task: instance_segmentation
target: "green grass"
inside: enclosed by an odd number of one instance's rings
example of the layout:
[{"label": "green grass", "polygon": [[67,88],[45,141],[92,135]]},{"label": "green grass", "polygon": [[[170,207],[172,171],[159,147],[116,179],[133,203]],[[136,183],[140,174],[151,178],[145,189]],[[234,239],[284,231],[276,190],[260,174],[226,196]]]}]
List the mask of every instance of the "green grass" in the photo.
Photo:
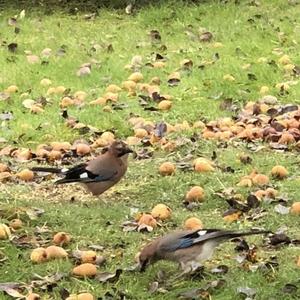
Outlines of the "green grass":
[{"label": "green grass", "polygon": [[[83,135],[66,127],[60,115],[60,95],[48,96],[50,102],[42,114],[32,115],[22,105],[23,99],[45,96],[48,88],[40,86],[40,79],[50,78],[54,86],[62,85],[74,92],[82,90],[88,93],[87,102],[101,96],[109,83],[121,84],[131,73],[123,68],[136,55],[142,55],[144,63],[149,62],[154,53],[160,53],[167,58],[166,68],[162,69],[141,68],[146,83],[154,76],[162,78],[161,93],[173,95],[173,108],[168,112],[145,112],[139,105],[136,97],[128,97],[126,92],[121,92],[119,102],[129,106],[122,111],[103,112],[101,107],[83,106],[68,109],[69,114],[78,118],[80,122],[97,127],[101,131],[114,128],[117,136],[123,139],[134,133],[127,120],[132,112],[152,121],[164,121],[174,124],[186,120],[191,123],[200,119],[212,120],[225,116],[231,116],[230,112],[220,110],[219,106],[225,98],[231,98],[239,107],[249,101],[255,101],[261,97],[259,91],[261,86],[268,86],[271,94],[277,96],[280,103],[299,103],[300,84],[292,85],[287,94],[281,95],[275,87],[277,83],[296,79],[287,73],[277,63],[282,54],[287,54],[295,65],[300,63],[299,45],[300,41],[299,5],[292,5],[285,1],[264,1],[258,6],[250,6],[247,0],[238,5],[216,1],[207,1],[196,6],[173,2],[168,2],[158,7],[147,7],[130,16],[119,11],[101,10],[99,16],[91,21],[84,20],[83,15],[72,16],[58,12],[50,16],[43,15],[38,11],[26,12],[26,18],[17,22],[21,30],[19,34],[14,34],[14,28],[7,25],[7,18],[19,13],[18,11],[4,11],[0,16],[0,91],[4,91],[9,85],[17,85],[20,90],[7,101],[0,101],[0,110],[12,110],[14,119],[2,125],[0,136],[7,140],[7,144],[34,149],[37,144],[62,140],[72,142],[79,138],[89,139],[90,133]],[[216,191],[232,187],[245,196],[255,188],[236,188],[241,176],[246,175],[254,168],[265,174],[270,174],[271,167],[278,163],[286,166],[291,175],[284,181],[270,181],[290,203],[299,200],[299,159],[295,152],[277,153],[267,148],[256,153],[250,152],[242,145],[231,144],[226,148],[222,148],[214,142],[200,141],[194,145],[193,157],[202,156],[210,158],[216,150],[218,165],[232,167],[236,172],[230,173],[219,170],[205,175],[177,170],[174,176],[161,178],[157,171],[159,164],[167,160],[175,161],[189,154],[191,146],[186,144],[167,157],[165,152],[155,151],[153,159],[138,161],[130,159],[130,166],[125,179],[98,199],[85,194],[79,186],[72,186],[54,188],[49,180],[40,184],[1,184],[0,209],[10,209],[22,207],[37,207],[45,209],[45,214],[33,221],[21,214],[25,224],[21,232],[32,235],[35,227],[45,224],[53,231],[68,231],[74,240],[70,247],[84,249],[93,244],[103,245],[107,263],[99,269],[112,271],[132,264],[135,253],[150,239],[181,226],[188,216],[198,216],[207,227],[244,229],[253,226],[261,226],[274,231],[283,226],[288,226],[288,236],[299,238],[299,217],[274,213],[274,204],[264,204],[268,216],[253,222],[242,220],[229,225],[223,221],[222,214],[227,208],[226,202],[215,195]],[[297,295],[282,294],[281,290],[286,283],[295,283],[299,277],[299,270],[294,262],[299,255],[299,248],[292,246],[271,250],[263,249],[261,236],[246,239],[258,245],[260,259],[266,259],[274,254],[278,257],[279,269],[268,273],[245,271],[234,259],[235,254],[232,243],[223,244],[212,259],[206,265],[209,269],[218,264],[230,265],[229,272],[222,277],[226,280],[226,286],[212,292],[212,299],[238,299],[236,288],[246,286],[258,289],[256,299],[299,299],[299,282]],[[215,274],[201,281],[188,279],[174,283],[167,294],[157,293],[152,295],[146,290],[159,270],[164,269],[170,276],[177,272],[176,266],[166,263],[159,263],[143,274],[124,273],[116,284],[101,284],[91,280],[79,280],[71,277],[63,281],[50,293],[38,292],[44,295],[44,299],[59,299],[59,289],[63,287],[74,293],[86,290],[101,298],[109,291],[116,300],[118,291],[126,293],[129,299],[174,299],[179,292],[195,287],[205,286],[208,281],[218,278]],[[9,258],[1,264],[0,282],[16,281],[29,283],[34,273],[45,275],[58,271],[68,273],[72,267],[71,261],[55,261],[39,265],[32,264],[29,259],[30,249],[19,249],[7,241],[0,241],[0,250]],[[141,211],[150,211],[156,203],[165,203],[173,209],[172,219],[148,234],[133,232],[124,234],[119,226],[126,220],[130,218],[130,208],[137,208]],[[207,197],[200,208],[191,212],[184,208],[182,201],[187,190],[194,185],[203,185]],[[194,65],[191,72],[183,72],[181,83],[176,87],[167,87],[167,76],[178,69],[181,61],[186,58],[191,59]],[[48,64],[28,64],[24,52],[28,50],[37,55],[45,48],[51,48],[53,53]],[[202,26],[214,34],[213,43],[201,43],[190,38],[185,31],[197,32]],[[99,69],[93,66],[91,76],[77,78],[76,73],[80,65],[93,59],[100,63]],[[153,29],[159,30],[167,50],[161,51],[159,46],[151,43],[148,33]],[[245,166],[239,162],[238,156],[242,151],[253,157],[253,164]],[[215,53],[219,53],[220,59],[202,69],[197,66],[213,59]],[[12,161],[14,171],[34,164]],[[8,53],[6,43],[18,43],[17,53]],[[58,57],[54,54],[63,44],[66,49],[66,56]],[[235,83],[222,80],[225,73],[235,76]],[[7,222],[13,217],[4,213],[0,222]],[[212,48],[214,42],[222,42],[223,48]],[[248,73],[254,73],[258,80],[248,80]],[[89,51],[94,44],[101,45],[96,52]],[[190,137],[193,132],[187,131],[178,135]],[[108,54],[107,47],[111,43],[114,52]],[[267,63],[257,62],[260,57],[266,57]],[[247,71],[241,67],[246,64],[252,64]],[[52,233],[45,233],[42,238],[49,238]],[[71,202],[71,196],[75,196],[75,201]],[[7,299],[1,293],[0,299]],[[28,96],[20,96],[27,91]],[[268,64],[274,60],[276,64]]]}]

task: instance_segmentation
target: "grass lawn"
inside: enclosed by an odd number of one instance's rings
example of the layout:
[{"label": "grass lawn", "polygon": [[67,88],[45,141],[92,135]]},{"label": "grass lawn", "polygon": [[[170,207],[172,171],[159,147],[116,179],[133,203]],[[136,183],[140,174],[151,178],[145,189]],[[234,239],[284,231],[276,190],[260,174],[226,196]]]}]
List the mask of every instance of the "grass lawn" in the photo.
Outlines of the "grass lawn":
[{"label": "grass lawn", "polygon": [[[125,140],[134,134],[133,126],[128,120],[135,115],[154,123],[163,121],[173,125],[187,121],[190,125],[197,121],[207,122],[237,115],[229,109],[221,109],[225,99],[239,110],[247,103],[262,98],[261,86],[269,87],[266,93],[277,97],[279,103],[300,104],[300,85],[296,76],[287,66],[300,64],[300,23],[299,19],[300,5],[296,1],[270,0],[266,1],[241,1],[239,5],[231,1],[205,1],[196,6],[166,1],[162,6],[146,7],[127,16],[124,11],[100,10],[97,16],[87,16],[83,13],[72,15],[59,11],[47,16],[38,10],[26,11],[23,18],[19,15],[21,10],[0,10],[0,111],[12,111],[12,120],[1,120],[0,149],[8,146],[35,150],[38,145],[59,141],[73,142],[80,139],[93,143],[99,136],[98,132],[113,131],[115,136]],[[257,151],[252,151],[246,142],[232,141],[223,142],[198,138],[202,129],[190,127],[168,134],[167,138],[178,143],[174,151],[163,151],[159,145],[144,146],[140,143],[132,147],[138,152],[145,148],[154,152],[151,158],[138,160],[131,157],[125,179],[98,198],[85,193],[79,185],[53,186],[53,179],[24,182],[15,179],[0,183],[0,223],[8,224],[16,216],[22,219],[24,226],[12,235],[39,237],[38,244],[49,245],[54,232],[65,231],[72,235],[73,241],[66,249],[86,249],[91,245],[102,245],[104,249],[98,252],[106,257],[106,264],[99,267],[99,272],[123,269],[133,264],[135,255],[143,245],[157,236],[183,226],[185,220],[192,215],[200,218],[206,228],[247,229],[255,226],[275,231],[286,227],[286,234],[293,239],[300,239],[299,227],[300,223],[299,215],[281,214],[274,211],[275,204],[263,202],[261,206],[267,214],[255,221],[242,216],[236,222],[228,223],[221,216],[229,208],[225,200],[217,196],[217,192],[232,188],[244,198],[259,188],[236,186],[241,177],[247,175],[254,169],[269,176],[273,166],[280,164],[287,168],[289,176],[283,180],[270,179],[270,186],[276,188],[289,207],[296,201],[300,201],[299,152],[291,147],[290,151],[282,152],[276,151],[263,142],[254,144],[266,146]],[[142,274],[124,271],[115,283],[100,283],[93,279],[80,279],[68,275],[50,291],[33,289],[45,299],[59,299],[62,287],[72,293],[88,291],[100,299],[174,299],[183,291],[207,286],[212,280],[225,279],[223,286],[198,295],[199,299],[243,299],[236,291],[242,286],[256,289],[256,299],[300,299],[299,267],[296,263],[300,253],[299,247],[290,244],[275,248],[266,247],[261,236],[247,237],[248,243],[257,245],[258,262],[242,264],[236,261],[235,243],[227,243],[218,248],[212,260],[205,263],[207,271],[219,265],[229,265],[228,273],[222,275],[210,274],[203,279],[186,278],[170,283],[169,278],[178,272],[175,264],[159,262]],[[30,248],[21,248],[6,239],[0,242],[0,257],[7,258],[0,262],[0,282],[24,282],[30,285],[35,273],[44,276],[59,272],[69,274],[74,264],[72,260],[57,260],[35,265],[30,260]],[[149,83],[153,77],[160,77],[160,93],[172,96],[172,108],[166,111],[150,110],[158,106],[154,101],[149,104],[149,111],[139,104],[138,95],[130,95],[125,90],[119,91],[115,109],[111,103],[103,110],[103,106],[88,103],[106,94],[105,88],[110,84],[121,85],[133,71],[124,67],[132,63],[143,75],[143,83]],[[172,217],[150,233],[123,232],[121,226],[124,221],[133,219],[132,211],[149,212],[157,203],[164,203],[172,209]],[[174,175],[162,177],[157,170],[162,162],[189,162],[198,157],[213,158],[218,167],[213,172],[199,173],[177,169]],[[67,107],[68,113],[80,122],[98,130],[78,130],[68,127],[61,115],[61,99],[67,95],[73,95],[78,91],[85,91],[86,97],[80,104]],[[197,208],[189,211],[182,203],[186,192],[196,184],[205,189],[205,201]],[[10,165],[12,173],[37,165],[36,159],[22,161],[2,154],[0,162]],[[278,266],[264,271],[250,266],[269,260],[273,256],[277,256]],[[33,113],[22,104],[27,98],[42,102],[41,112]],[[162,269],[168,278],[159,283],[160,289],[151,294],[148,288]],[[91,73],[85,76],[76,76],[81,64],[91,63]],[[180,72],[180,83],[176,86],[168,85],[168,76],[175,72]],[[31,220],[26,212],[35,207],[45,210],[41,216]],[[64,158],[63,163],[76,164],[91,157],[90,156]],[[200,41],[199,36],[208,30],[214,36],[210,42]],[[251,164],[243,164],[238,157],[242,152],[252,158]],[[162,68],[153,67],[159,54],[164,58]],[[194,64],[189,68],[183,69],[180,64],[185,58]],[[294,284],[298,290],[289,293],[284,288],[286,284]],[[50,88],[59,86],[67,88],[64,95]],[[15,93],[6,93],[8,86],[16,85],[18,89]],[[46,227],[50,230],[37,235],[36,227]],[[152,29],[159,32],[161,40],[153,38]],[[41,84],[43,78],[51,79],[49,87]],[[10,26],[7,19],[18,15],[16,24],[10,18]],[[11,298],[0,292],[0,299]],[[279,83],[287,83],[280,91]]]}]

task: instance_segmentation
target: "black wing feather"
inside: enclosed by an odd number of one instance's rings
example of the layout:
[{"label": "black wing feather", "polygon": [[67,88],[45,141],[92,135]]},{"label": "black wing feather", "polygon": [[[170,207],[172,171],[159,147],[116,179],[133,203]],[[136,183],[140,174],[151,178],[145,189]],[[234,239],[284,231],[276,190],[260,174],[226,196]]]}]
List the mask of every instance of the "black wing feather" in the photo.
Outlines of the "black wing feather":
[{"label": "black wing feather", "polygon": [[[85,183],[98,182],[111,180],[115,176],[117,172],[115,171],[116,172],[109,170],[101,170],[98,174],[94,174],[94,173],[86,169],[87,165],[88,164],[83,164],[76,166],[63,173],[65,176],[64,178],[56,181],[55,183],[58,184],[77,182]],[[86,177],[82,178],[81,175],[86,173]]]},{"label": "black wing feather", "polygon": [[206,231],[206,234],[215,233],[213,232],[218,232],[221,230],[215,229],[198,229],[194,231],[185,235],[184,235],[176,240],[172,241],[174,242],[168,245],[164,245],[165,250],[170,251],[176,251],[176,250],[190,247],[194,245],[197,238],[198,240],[199,236],[198,232],[201,231]]},{"label": "black wing feather", "polygon": [[[170,251],[174,251],[176,250],[190,247],[196,244],[202,243],[206,241],[214,239],[218,240],[227,239],[231,239],[237,237],[250,235],[271,233],[269,232],[271,231],[263,230],[259,230],[244,232],[239,232],[222,230],[214,229],[201,229],[193,232],[184,236],[179,239],[174,243],[172,245],[168,246],[168,250]],[[202,235],[197,234],[202,231],[206,233]]]},{"label": "black wing feather", "polygon": [[65,177],[64,179],[71,179],[80,178],[80,175],[88,171],[86,170],[87,164],[80,164],[62,173],[66,176]]}]

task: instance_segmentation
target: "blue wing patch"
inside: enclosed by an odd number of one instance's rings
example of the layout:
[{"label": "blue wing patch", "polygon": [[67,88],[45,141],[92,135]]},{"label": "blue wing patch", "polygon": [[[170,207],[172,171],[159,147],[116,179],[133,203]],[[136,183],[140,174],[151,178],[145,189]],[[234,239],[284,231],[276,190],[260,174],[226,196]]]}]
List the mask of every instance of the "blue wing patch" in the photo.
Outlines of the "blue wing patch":
[{"label": "blue wing patch", "polygon": [[181,239],[179,244],[178,245],[176,250],[179,249],[187,248],[193,245],[193,239],[185,238],[183,239]]},{"label": "blue wing patch", "polygon": [[100,174],[92,178],[86,179],[86,182],[96,182],[107,181],[113,178],[117,173],[116,171],[114,172],[105,172],[104,174]]},{"label": "blue wing patch", "polygon": [[197,230],[178,239],[173,241],[167,245],[163,245],[164,250],[169,251],[176,251],[176,250],[188,248],[196,244],[205,240],[206,240],[205,236],[209,237],[212,233],[219,232],[219,230],[213,229],[204,229],[200,230]]}]

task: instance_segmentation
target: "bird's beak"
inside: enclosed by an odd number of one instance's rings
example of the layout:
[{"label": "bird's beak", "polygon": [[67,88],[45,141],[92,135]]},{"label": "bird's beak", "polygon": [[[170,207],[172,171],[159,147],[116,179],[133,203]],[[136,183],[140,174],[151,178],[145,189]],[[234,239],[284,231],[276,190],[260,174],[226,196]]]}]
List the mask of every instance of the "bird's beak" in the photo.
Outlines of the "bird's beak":
[{"label": "bird's beak", "polygon": [[146,269],[148,265],[148,262],[150,261],[146,260],[142,262],[139,262],[138,268],[137,268],[140,273],[145,272]]},{"label": "bird's beak", "polygon": [[141,264],[139,265],[137,270],[142,273],[145,272],[146,268],[146,265],[145,264]]},{"label": "bird's beak", "polygon": [[127,147],[125,148],[124,149],[124,154],[131,153],[135,152],[131,149],[132,148]]}]

